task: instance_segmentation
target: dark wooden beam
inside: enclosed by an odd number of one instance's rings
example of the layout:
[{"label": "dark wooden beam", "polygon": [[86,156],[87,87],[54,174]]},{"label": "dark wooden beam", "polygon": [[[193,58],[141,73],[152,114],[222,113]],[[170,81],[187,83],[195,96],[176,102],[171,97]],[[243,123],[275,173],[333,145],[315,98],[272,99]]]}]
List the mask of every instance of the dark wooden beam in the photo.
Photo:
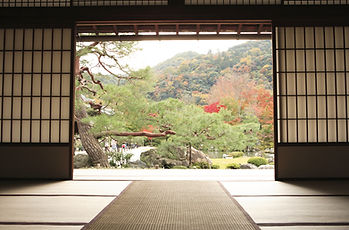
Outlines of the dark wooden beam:
[{"label": "dark wooden beam", "polygon": [[[77,33],[95,33],[96,30],[95,27],[98,26],[98,33],[114,33],[115,31],[114,27],[117,26],[119,32],[128,33],[136,33],[136,30],[138,33],[147,32],[156,32],[158,29],[158,32],[173,32],[177,30],[174,24],[170,23],[164,23],[144,24],[139,23],[128,25],[121,23],[115,22],[112,24],[99,24],[101,23],[93,24],[89,24],[81,23],[77,24]],[[204,24],[196,22],[192,22],[191,24],[185,23],[181,23],[181,32],[212,32],[216,33],[218,29],[220,33],[221,32],[237,32],[236,26],[241,24],[244,26],[240,28],[240,32],[254,32],[261,31],[261,28],[263,28],[265,32],[271,32],[271,23],[256,23],[250,23],[242,22],[238,23],[234,22],[230,23],[222,23],[224,24],[216,23]]]},{"label": "dark wooden beam", "polygon": [[210,35],[204,34],[203,35],[199,34],[193,35],[144,35],[112,36],[81,36],[76,38],[76,41],[81,42],[85,42],[108,41],[127,41],[162,40],[230,40],[228,39],[235,40],[267,40],[271,39],[271,34],[239,34],[241,35],[235,34],[219,34],[221,35],[214,34]]},{"label": "dark wooden beam", "polygon": [[76,23],[88,23],[121,22],[140,22],[144,21],[171,22],[177,21],[179,22],[198,21],[204,22],[217,21],[263,21],[268,20],[273,22],[273,24],[292,25],[331,25],[336,24],[347,25],[349,21],[349,5],[309,6],[283,6],[279,5],[261,6],[188,6],[175,4],[167,6],[125,6],[115,7],[111,6],[105,7],[95,7],[47,8],[0,8],[0,25],[7,27],[22,25],[45,25],[49,26]]}]

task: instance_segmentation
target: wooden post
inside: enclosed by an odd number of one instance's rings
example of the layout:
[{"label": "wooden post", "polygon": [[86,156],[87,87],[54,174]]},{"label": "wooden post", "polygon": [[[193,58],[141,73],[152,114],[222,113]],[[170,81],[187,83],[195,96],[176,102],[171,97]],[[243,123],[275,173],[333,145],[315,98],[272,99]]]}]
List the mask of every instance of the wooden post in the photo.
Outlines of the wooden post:
[{"label": "wooden post", "polygon": [[189,143],[189,166],[192,166],[192,156],[191,143]]}]

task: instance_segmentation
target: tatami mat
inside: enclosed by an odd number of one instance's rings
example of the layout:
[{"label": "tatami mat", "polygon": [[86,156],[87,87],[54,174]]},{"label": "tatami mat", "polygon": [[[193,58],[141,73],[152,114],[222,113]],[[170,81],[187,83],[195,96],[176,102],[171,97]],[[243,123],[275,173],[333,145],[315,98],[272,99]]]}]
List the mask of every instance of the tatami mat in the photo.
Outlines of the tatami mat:
[{"label": "tatami mat", "polygon": [[278,226],[276,227],[261,227],[262,230],[349,230],[349,226]]},{"label": "tatami mat", "polygon": [[64,197],[56,196],[58,197],[41,196],[37,197],[29,196],[2,196],[0,199],[0,222],[38,222],[69,223],[87,223],[115,198],[112,197]]},{"label": "tatami mat", "polygon": [[271,181],[260,181],[228,182],[222,182],[225,188],[234,196],[293,196],[297,195],[306,196],[331,195],[331,196],[338,195],[349,195],[349,181],[340,180],[336,181],[289,181],[285,182]]},{"label": "tatami mat", "polygon": [[245,214],[240,207],[223,189],[218,182],[212,181],[135,181],[114,201],[96,218],[87,226],[83,229],[89,229],[109,230],[113,229],[144,230],[182,229],[189,230],[195,229],[200,230],[229,230],[233,229],[248,230],[259,229]]},{"label": "tatami mat", "polygon": [[236,197],[236,199],[240,204],[250,215],[256,223],[309,223],[345,223],[346,226],[349,221],[349,196],[343,196],[333,197],[328,197]]},{"label": "tatami mat", "polygon": [[46,194],[55,195],[55,194],[62,195],[95,195],[93,196],[102,195],[111,195],[115,196],[119,194],[129,185],[130,181],[29,181],[31,180],[24,181],[13,180],[11,181],[0,181],[0,195],[4,194],[13,195],[29,194],[34,195]]},{"label": "tatami mat", "polygon": [[84,226],[64,226],[66,225],[60,226],[42,225],[0,225],[0,230],[79,230]]}]

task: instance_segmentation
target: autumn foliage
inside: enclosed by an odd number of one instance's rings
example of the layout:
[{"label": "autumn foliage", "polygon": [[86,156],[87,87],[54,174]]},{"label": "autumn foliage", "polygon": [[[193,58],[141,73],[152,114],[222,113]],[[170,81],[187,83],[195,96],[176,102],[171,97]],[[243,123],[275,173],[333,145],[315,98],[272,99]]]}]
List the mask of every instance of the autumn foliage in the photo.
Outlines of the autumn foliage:
[{"label": "autumn foliage", "polygon": [[219,102],[214,102],[216,103],[213,103],[209,105],[204,106],[204,111],[208,113],[218,113],[221,109],[222,108],[226,108],[226,106],[224,105],[220,105]]},{"label": "autumn foliage", "polygon": [[204,111],[208,113],[219,113],[222,107],[226,109],[230,112],[231,118],[225,121],[225,123],[235,126],[244,123],[244,119],[249,115],[255,116],[258,120],[259,124],[259,130],[251,131],[256,133],[260,141],[261,145],[267,148],[271,146],[273,141],[273,96],[270,90],[266,89],[263,85],[259,85],[252,80],[250,80],[248,75],[236,73],[234,74],[230,73],[230,75],[226,75],[218,79],[215,85],[211,88],[209,96],[209,101],[217,101],[205,106],[204,107]]},{"label": "autumn foliage", "polygon": [[258,118],[259,118],[259,122],[262,124],[272,124],[273,122],[273,97],[269,91],[263,88],[259,88],[258,90],[257,88],[256,102],[254,108],[255,113]]}]

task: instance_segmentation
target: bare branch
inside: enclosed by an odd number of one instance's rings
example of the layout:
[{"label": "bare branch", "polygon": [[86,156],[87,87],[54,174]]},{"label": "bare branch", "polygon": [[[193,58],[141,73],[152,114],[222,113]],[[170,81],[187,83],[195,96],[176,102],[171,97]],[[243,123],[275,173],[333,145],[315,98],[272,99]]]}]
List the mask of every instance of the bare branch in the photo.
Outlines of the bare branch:
[{"label": "bare branch", "polygon": [[114,73],[107,67],[106,66],[101,59],[103,55],[99,55],[101,56],[98,56],[98,61],[101,67],[106,71],[115,77],[120,79],[124,79],[128,80],[133,79],[143,79],[140,77],[132,77],[130,73],[126,72],[122,67],[117,61],[115,61],[118,66],[120,70],[127,74],[129,76],[122,76]]},{"label": "bare branch", "polygon": [[81,67],[80,70],[80,76],[81,74],[81,77],[83,72],[87,72],[89,76],[90,76],[93,83],[99,85],[102,90],[104,91],[104,88],[101,82],[102,81],[96,80],[95,81],[95,77],[91,72],[88,67]]},{"label": "bare branch", "polygon": [[91,89],[86,86],[81,86],[77,88],[84,89],[85,89],[92,93],[95,97],[96,93],[97,92]]}]

